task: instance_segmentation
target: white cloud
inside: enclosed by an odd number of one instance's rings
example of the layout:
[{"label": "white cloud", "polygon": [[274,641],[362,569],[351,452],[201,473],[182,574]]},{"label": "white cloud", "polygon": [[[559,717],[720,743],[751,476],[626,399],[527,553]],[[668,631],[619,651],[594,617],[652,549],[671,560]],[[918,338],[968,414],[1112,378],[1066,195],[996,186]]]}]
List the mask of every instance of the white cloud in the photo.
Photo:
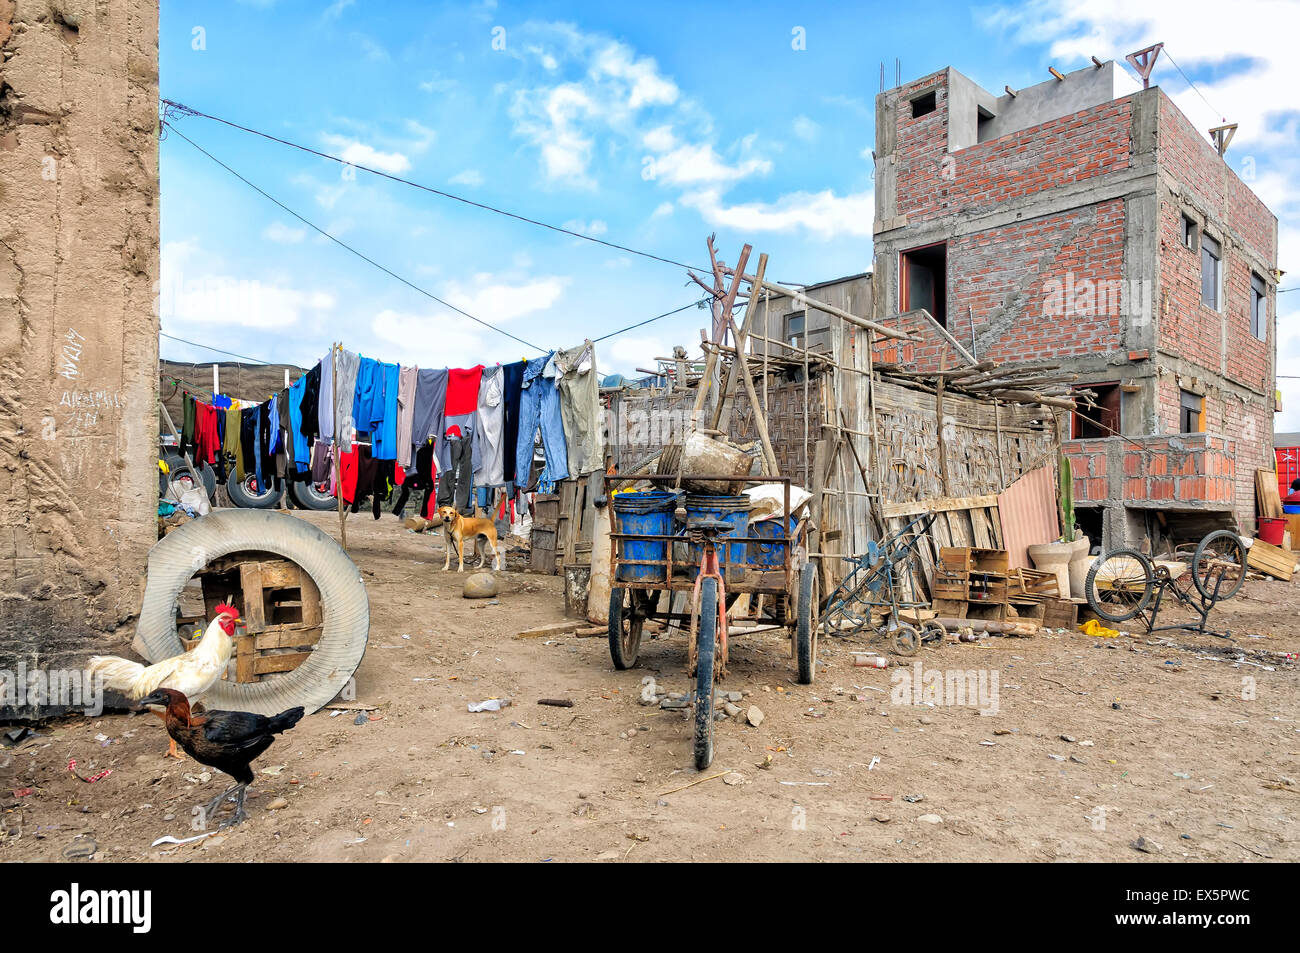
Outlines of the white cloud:
[{"label": "white cloud", "polygon": [[291,227],[281,222],[276,221],[267,226],[262,233],[264,237],[274,242],[285,244],[295,244],[301,242],[307,235],[307,229]]},{"label": "white cloud", "polygon": [[697,210],[706,221],[715,226],[732,228],[745,233],[764,232],[794,232],[803,230],[823,239],[844,235],[867,237],[872,235],[874,212],[873,194],[869,191],[837,197],[830,189],[814,193],[798,192],[783,195],[773,202],[751,202],[726,205],[718,189],[704,189],[685,194],[680,202]]},{"label": "white cloud", "polygon": [[451,312],[415,313],[384,309],[370,321],[370,330],[382,343],[394,345],[393,354],[400,348],[400,362],[409,366],[432,367],[468,367],[482,362],[487,346],[486,337],[488,330]]},{"label": "white cloud", "polygon": [[593,219],[590,223],[575,219],[564,222],[562,227],[573,232],[592,237],[598,237],[604,235],[608,230],[607,225],[603,220]]},{"label": "white cloud", "polygon": [[659,204],[654,210],[651,215],[652,219],[658,218],[670,215],[674,212],[674,203],[666,201]]},{"label": "white cloud", "polygon": [[401,151],[384,152],[359,141],[336,135],[325,135],[323,140],[333,148],[339,157],[350,164],[372,168],[391,174],[399,174],[408,170],[412,166],[409,160]]},{"label": "white cloud", "polygon": [[508,322],[549,308],[559,299],[569,282],[568,277],[546,276],[516,284],[489,273],[479,273],[469,282],[452,281],[443,286],[439,296],[476,317],[494,324]]},{"label": "white cloud", "polygon": [[598,52],[591,66],[591,74],[596,77],[610,77],[623,82],[627,108],[634,111],[648,105],[669,105],[676,102],[680,90],[672,80],[661,75],[655,60],[648,57],[636,58],[635,52],[625,44],[613,41]]},{"label": "white cloud", "polygon": [[476,169],[467,169],[451,177],[448,181],[452,184],[464,185],[472,187],[478,187],[484,184],[484,178],[481,172]]},{"label": "white cloud", "polygon": [[747,158],[735,164],[727,164],[710,144],[682,145],[657,158],[653,166],[656,179],[667,184],[686,186],[698,186],[708,184],[732,183],[756,174],[765,175],[772,170],[772,162],[761,158]]},{"label": "white cloud", "polygon": [[209,335],[222,328],[247,327],[269,332],[297,325],[305,320],[320,321],[333,311],[336,302],[333,293],[320,288],[305,289],[278,282],[266,282],[250,276],[225,273],[224,269],[202,267],[212,264],[211,256],[204,255],[195,240],[165,243],[162,250],[160,290],[156,306],[164,327],[170,334],[194,328]]},{"label": "white cloud", "polygon": [[678,143],[673,133],[672,126],[667,123],[648,130],[642,137],[642,144],[647,148],[657,153],[669,152]]},{"label": "white cloud", "polygon": [[820,126],[815,121],[804,115],[797,116],[792,124],[792,131],[799,138],[805,141],[811,142],[816,138],[820,131]]}]

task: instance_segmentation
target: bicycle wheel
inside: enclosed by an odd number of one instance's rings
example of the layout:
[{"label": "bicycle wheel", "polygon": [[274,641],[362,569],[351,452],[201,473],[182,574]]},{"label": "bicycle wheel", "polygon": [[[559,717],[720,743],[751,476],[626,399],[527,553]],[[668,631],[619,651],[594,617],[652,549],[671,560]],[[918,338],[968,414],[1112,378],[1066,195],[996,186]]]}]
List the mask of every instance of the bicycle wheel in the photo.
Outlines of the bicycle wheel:
[{"label": "bicycle wheel", "polygon": [[638,603],[637,593],[630,589],[616,588],[612,591],[608,620],[608,635],[611,657],[616,669],[625,670],[635,665],[639,652],[645,615]]},{"label": "bicycle wheel", "polygon": [[715,652],[718,622],[718,595],[716,578],[705,578],[701,583],[698,628],[697,678],[694,717],[694,759],[697,770],[704,770],[712,763],[714,751],[714,672]]},{"label": "bicycle wheel", "polygon": [[1155,585],[1153,566],[1149,558],[1136,550],[1120,549],[1098,558],[1089,570],[1085,582],[1085,593],[1089,606],[1103,620],[1115,623],[1128,621],[1145,609],[1152,597]]},{"label": "bicycle wheel", "polygon": [[1193,581],[1196,588],[1204,598],[1215,601],[1230,598],[1239,591],[1245,579],[1247,555],[1240,537],[1230,530],[1218,530],[1207,535],[1198,546],[1192,560]]}]

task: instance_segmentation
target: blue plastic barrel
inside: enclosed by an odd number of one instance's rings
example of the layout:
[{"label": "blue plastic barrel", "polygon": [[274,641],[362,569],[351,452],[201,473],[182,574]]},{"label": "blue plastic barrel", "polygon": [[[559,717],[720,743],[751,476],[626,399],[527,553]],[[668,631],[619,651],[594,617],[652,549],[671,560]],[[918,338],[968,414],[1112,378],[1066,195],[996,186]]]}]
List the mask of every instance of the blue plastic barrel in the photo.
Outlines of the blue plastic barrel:
[{"label": "blue plastic barrel", "polygon": [[792,534],[797,524],[797,519],[791,516],[788,520],[788,527],[783,527],[781,519],[771,519],[758,521],[750,524],[748,536],[772,540],[772,542],[753,542],[749,543],[748,563],[751,568],[761,571],[770,571],[784,568],[787,544],[784,538],[788,532]]},{"label": "blue plastic barrel", "polygon": [[[616,532],[634,535],[670,536],[676,493],[660,491],[643,491],[616,494],[611,498]],[[668,541],[624,539],[621,543],[621,559],[626,560],[653,560],[666,561]],[[619,564],[616,575],[618,580],[624,582],[658,583],[666,581],[667,565],[635,565]]]},{"label": "blue plastic barrel", "polygon": [[[693,521],[707,518],[729,523],[734,528],[722,534],[719,538],[744,537],[748,535],[750,511],[753,503],[747,495],[721,496],[697,494],[686,494],[685,505],[688,526]],[[717,546],[720,567],[726,579],[739,579],[746,567],[746,551],[749,543],[741,542]],[[703,544],[691,544],[689,549],[692,565],[688,574],[693,579],[698,573],[698,564],[703,556]]]}]

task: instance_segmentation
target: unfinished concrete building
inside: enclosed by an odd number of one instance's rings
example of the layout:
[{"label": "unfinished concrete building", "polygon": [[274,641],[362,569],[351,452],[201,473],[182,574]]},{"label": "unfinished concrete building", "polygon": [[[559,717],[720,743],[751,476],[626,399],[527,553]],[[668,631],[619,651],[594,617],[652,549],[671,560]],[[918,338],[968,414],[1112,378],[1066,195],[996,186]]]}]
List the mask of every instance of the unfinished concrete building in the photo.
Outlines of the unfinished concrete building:
[{"label": "unfinished concrete building", "polygon": [[155,0],[0,2],[0,342],[0,671],[75,668],[87,654],[121,645],[106,636],[138,610],[147,551],[156,538],[158,329],[153,300],[158,276],[158,12]]},{"label": "unfinished concrete building", "polygon": [[[1198,534],[1206,524],[1234,520],[1244,532],[1254,532],[1254,472],[1272,466],[1272,419],[1275,410],[1277,219],[1159,87],[1118,95],[1117,85],[1128,81],[1109,61],[996,97],[950,67],[877,96],[874,310],[879,320],[925,307],[980,361],[1057,364],[1095,394],[1095,406],[1058,420],[1073,469],[1080,526],[1099,544],[1110,547],[1149,536]],[[898,320],[924,342],[879,349],[879,358],[925,369],[957,365],[962,360],[932,326],[914,313]]]}]

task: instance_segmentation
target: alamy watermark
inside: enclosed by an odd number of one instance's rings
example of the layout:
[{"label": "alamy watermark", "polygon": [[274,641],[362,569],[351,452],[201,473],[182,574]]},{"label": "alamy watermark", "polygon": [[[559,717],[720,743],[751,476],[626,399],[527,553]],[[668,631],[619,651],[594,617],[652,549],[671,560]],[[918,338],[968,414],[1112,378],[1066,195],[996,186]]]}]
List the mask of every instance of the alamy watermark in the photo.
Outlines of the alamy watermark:
[{"label": "alamy watermark", "polygon": [[920,661],[913,663],[910,670],[902,668],[896,669],[891,676],[890,700],[894,705],[977,708],[982,715],[996,715],[999,711],[999,672],[995,670],[924,669]]},{"label": "alamy watermark", "polygon": [[0,709],[53,709],[57,711],[80,709],[87,717],[94,717],[103,713],[104,680],[102,675],[79,669],[28,669],[25,663],[19,662],[15,670],[0,669]]}]

